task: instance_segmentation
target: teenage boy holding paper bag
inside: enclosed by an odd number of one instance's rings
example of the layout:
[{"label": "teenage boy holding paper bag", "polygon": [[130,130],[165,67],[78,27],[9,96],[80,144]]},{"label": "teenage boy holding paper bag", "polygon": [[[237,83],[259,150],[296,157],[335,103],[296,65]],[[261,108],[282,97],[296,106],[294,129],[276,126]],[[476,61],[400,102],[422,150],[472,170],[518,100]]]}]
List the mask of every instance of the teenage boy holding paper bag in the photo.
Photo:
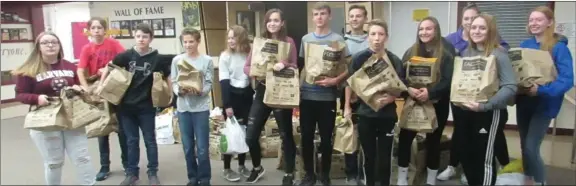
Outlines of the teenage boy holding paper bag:
[{"label": "teenage boy holding paper bag", "polygon": [[[321,140],[320,150],[322,154],[321,166],[322,174],[320,179],[323,184],[330,184],[330,180],[329,175],[331,163],[332,149],[332,136],[335,124],[336,112],[337,85],[347,77],[346,71],[332,77],[315,78],[313,84],[304,80],[301,85],[300,122],[302,135],[301,144],[304,167],[306,173],[301,185],[312,185],[316,183],[317,178],[314,172],[313,147],[314,134],[316,129],[316,124],[318,124]],[[325,62],[316,60],[313,62],[309,61],[309,54],[305,53],[308,45],[330,45],[336,42],[344,42],[343,37],[335,33],[330,30],[331,10],[330,6],[323,2],[319,2],[314,5],[312,12],[313,21],[316,26],[315,31],[303,36],[299,54],[300,57],[305,58],[305,68],[302,73],[303,78],[307,76],[307,71],[310,65],[317,65],[321,62],[324,67]],[[321,53],[323,59],[327,57],[332,59],[336,58],[341,59],[333,63],[343,63],[343,59],[348,56],[348,51],[346,47],[342,50],[338,51],[331,51],[325,50],[328,55],[326,57]]]}]

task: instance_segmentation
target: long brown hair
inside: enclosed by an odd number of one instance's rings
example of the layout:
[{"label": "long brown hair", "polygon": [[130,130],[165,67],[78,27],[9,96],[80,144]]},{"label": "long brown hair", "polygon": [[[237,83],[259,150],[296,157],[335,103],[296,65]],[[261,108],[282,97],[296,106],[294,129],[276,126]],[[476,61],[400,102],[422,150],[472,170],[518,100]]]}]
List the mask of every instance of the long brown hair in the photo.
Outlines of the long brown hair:
[{"label": "long brown hair", "polygon": [[437,60],[441,63],[444,52],[443,38],[441,34],[440,26],[438,20],[434,17],[429,16],[429,17],[424,18],[418,25],[416,35],[416,42],[412,45],[410,49],[412,57],[413,56],[421,56],[424,51],[426,50],[425,43],[424,43],[420,40],[418,32],[419,32],[420,27],[421,23],[427,20],[432,22],[434,25],[434,38],[430,41],[429,45],[431,46],[433,57],[437,58]]},{"label": "long brown hair", "polygon": [[229,52],[230,53],[238,53],[247,54],[251,51],[250,42],[246,28],[245,30],[243,26],[235,25],[230,27],[230,28],[226,33],[226,39],[231,30],[232,31],[236,41],[236,48],[229,48],[227,42],[225,43],[227,47],[225,51]]},{"label": "long brown hair", "polygon": [[282,22],[284,22],[284,23],[281,27],[278,33],[278,39],[281,40],[285,40],[286,36],[287,38],[286,24],[283,12],[279,9],[275,8],[267,11],[264,17],[264,22],[263,27],[262,34],[261,34],[263,38],[271,39],[272,37],[272,33],[270,33],[267,29],[267,24],[270,20],[270,16],[274,13],[278,13]]},{"label": "long brown hair", "polygon": [[[552,52],[554,46],[558,41],[558,35],[555,34],[555,20],[554,13],[549,7],[545,6],[539,6],[532,10],[529,15],[534,12],[542,12],[551,23],[551,25],[545,29],[543,33],[542,34],[542,40],[540,45],[540,49],[546,51]],[[528,25],[527,30],[528,34],[534,35],[532,34],[530,30]]]},{"label": "long brown hair", "polygon": [[[495,19],[492,15],[484,13],[481,13],[481,14],[472,20],[472,22],[476,20],[477,19],[481,18],[485,20],[487,27],[487,34],[486,38],[484,42],[485,54],[485,56],[489,56],[492,52],[495,49],[501,47],[500,45],[500,41],[498,36],[498,32]],[[469,44],[469,48],[476,49],[478,49],[477,44],[472,41],[472,39],[467,40]],[[464,34],[467,34],[470,39],[472,37],[471,36],[470,32]]]},{"label": "long brown hair", "polygon": [[12,75],[19,76],[19,75],[24,76],[34,77],[39,74],[50,70],[50,65],[46,64],[43,59],[42,53],[40,49],[40,40],[43,36],[48,35],[54,36],[58,41],[59,51],[57,57],[58,61],[62,60],[64,55],[63,52],[63,48],[60,40],[58,36],[54,33],[50,31],[46,31],[41,33],[36,37],[33,50],[32,51],[25,62],[19,67],[11,71]]}]

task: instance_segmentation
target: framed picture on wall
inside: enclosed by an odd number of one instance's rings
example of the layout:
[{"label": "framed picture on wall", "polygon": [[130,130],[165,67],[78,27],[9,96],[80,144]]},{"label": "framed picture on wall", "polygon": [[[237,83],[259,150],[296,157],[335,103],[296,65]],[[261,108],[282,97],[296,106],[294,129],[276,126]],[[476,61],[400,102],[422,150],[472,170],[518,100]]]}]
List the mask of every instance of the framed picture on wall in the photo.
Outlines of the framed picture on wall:
[{"label": "framed picture on wall", "polygon": [[195,1],[194,2],[190,1],[186,2],[182,2],[182,9],[183,23],[184,27],[191,27],[199,29],[200,27],[200,18],[201,20],[200,11],[200,7],[199,2]]},{"label": "framed picture on wall", "polygon": [[17,29],[9,29],[10,40],[20,40],[19,30]]},{"label": "framed picture on wall", "polygon": [[147,24],[151,26],[151,20],[146,20],[148,19],[144,20],[143,19],[142,23]]},{"label": "framed picture on wall", "polygon": [[152,26],[151,24],[153,31],[154,29],[154,36],[164,36],[164,24],[162,19],[156,19],[152,20]]},{"label": "framed picture on wall", "polygon": [[19,39],[22,40],[28,40],[30,39],[29,36],[28,30],[25,28],[21,28],[17,30],[19,30]]},{"label": "framed picture on wall", "polygon": [[237,17],[236,24],[241,26],[245,28],[247,32],[250,36],[255,36],[255,12],[251,11],[237,11],[236,14],[236,19]]},{"label": "framed picture on wall", "polygon": [[164,20],[163,18],[164,28],[164,36],[171,37],[175,37],[175,19],[173,18],[165,18]]},{"label": "framed picture on wall", "polygon": [[131,28],[130,21],[120,21],[121,37],[124,38],[128,38],[132,36],[131,33]]},{"label": "framed picture on wall", "polygon": [[110,30],[112,34],[111,35],[116,38],[121,38],[121,30],[120,21],[111,21],[110,24]]},{"label": "framed picture on wall", "polygon": [[135,34],[136,29],[137,25],[143,22],[143,20],[131,20],[131,24],[132,36],[136,35]]},{"label": "framed picture on wall", "polygon": [[2,41],[10,40],[10,34],[8,29],[1,29],[2,35]]}]

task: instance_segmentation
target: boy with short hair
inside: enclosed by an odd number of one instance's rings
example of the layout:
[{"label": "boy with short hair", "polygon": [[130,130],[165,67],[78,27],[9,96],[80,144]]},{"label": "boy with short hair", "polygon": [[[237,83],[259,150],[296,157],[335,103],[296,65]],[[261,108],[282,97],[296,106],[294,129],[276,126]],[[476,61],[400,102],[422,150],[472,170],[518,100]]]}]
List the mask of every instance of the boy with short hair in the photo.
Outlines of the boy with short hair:
[{"label": "boy with short hair", "polygon": [[[314,170],[314,162],[313,158],[314,154],[314,136],[317,123],[320,132],[321,140],[320,150],[322,154],[321,176],[320,179],[323,185],[330,185],[330,180],[329,175],[331,163],[332,149],[332,136],[335,124],[336,111],[337,85],[347,77],[347,73],[345,72],[336,77],[327,77],[312,84],[302,82],[301,88],[300,119],[302,136],[301,141],[302,155],[306,174],[300,185],[314,185],[317,179]],[[344,42],[344,38],[340,35],[330,30],[331,10],[330,6],[323,2],[317,2],[312,11],[314,23],[316,27],[314,32],[308,34],[303,36],[299,54],[300,57],[305,58],[305,43],[312,43],[324,45],[328,45],[335,41]],[[348,49],[345,49],[343,55],[348,56]]]},{"label": "boy with short hair", "polygon": [[[128,162],[126,178],[119,185],[135,185],[139,178],[139,168],[140,152],[139,145],[140,133],[139,129],[142,130],[148,161],[148,177],[150,185],[161,185],[157,176],[158,166],[158,149],[155,134],[155,122],[156,108],[152,105],[151,90],[153,82],[153,72],[161,72],[166,78],[170,73],[171,58],[159,54],[157,50],[150,47],[150,44],[153,39],[153,32],[149,25],[141,23],[136,26],[134,37],[136,41],[136,45],[132,48],[124,52],[117,55],[112,62],[114,64],[129,71],[134,74],[131,82],[123,98],[117,108],[117,115],[120,125],[120,130],[126,134],[128,150]],[[108,70],[105,70],[102,80],[106,78]],[[172,82],[168,82],[169,88]]]}]

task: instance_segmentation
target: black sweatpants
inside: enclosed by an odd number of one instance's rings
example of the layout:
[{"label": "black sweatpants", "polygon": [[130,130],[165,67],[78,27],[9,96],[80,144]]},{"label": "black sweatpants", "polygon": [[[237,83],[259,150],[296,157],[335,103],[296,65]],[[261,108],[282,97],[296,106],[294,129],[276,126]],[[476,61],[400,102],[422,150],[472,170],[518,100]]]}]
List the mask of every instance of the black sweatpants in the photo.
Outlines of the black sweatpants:
[{"label": "black sweatpants", "polygon": [[[461,108],[451,104],[453,120],[453,132],[451,140],[450,165],[456,168],[460,162],[459,156],[460,154],[458,147],[462,145],[460,143],[463,141],[459,139],[461,138],[463,128],[459,126],[466,125],[466,122],[460,118],[462,118],[462,112],[465,111]],[[508,113],[507,109],[501,109],[500,112],[499,124],[498,127],[500,128],[497,132],[494,147],[495,154],[497,159],[499,163],[503,166],[507,165],[510,161],[509,153],[507,146],[507,141],[503,130],[508,120]]]},{"label": "black sweatpants", "polygon": [[300,105],[300,118],[301,138],[302,158],[303,156],[304,169],[307,175],[316,178],[314,175],[314,137],[317,124],[321,139],[321,143],[319,149],[322,155],[321,166],[322,178],[328,178],[329,172],[330,172],[332,151],[333,147],[332,140],[332,135],[335,127],[336,107],[336,101],[323,101],[301,100]]},{"label": "black sweatpants", "polygon": [[[443,131],[446,124],[449,113],[449,101],[446,99],[434,104],[435,109],[438,123],[438,128],[434,132],[426,134],[426,138],[425,142],[426,148],[426,163],[427,167],[433,170],[438,170],[439,166],[440,156],[440,150],[439,146]],[[417,134],[417,132],[410,130],[401,128],[399,133],[398,160],[398,166],[403,167],[408,167],[410,162],[411,147],[413,140]]]},{"label": "black sweatpants", "polygon": [[247,132],[246,141],[249,147],[253,166],[258,168],[261,164],[261,147],[259,141],[262,130],[272,111],[276,121],[282,142],[282,147],[284,160],[285,173],[293,173],[295,165],[296,148],[293,136],[292,117],[292,109],[281,109],[271,108],[263,103],[264,94],[266,89],[265,85],[258,83],[256,87],[256,94],[252,105],[250,111],[247,126]]},{"label": "black sweatpants", "polygon": [[485,112],[476,112],[463,110],[462,115],[462,134],[460,140],[462,142],[460,147],[460,160],[469,185],[495,185],[497,169],[494,152],[494,146],[498,130],[503,130],[499,127],[500,121],[500,116],[501,110],[497,110]]},{"label": "black sweatpants", "polygon": [[[235,87],[230,87],[231,90],[230,95],[230,104],[234,112],[234,117],[236,118],[240,125],[246,126],[247,124],[249,114],[250,110],[253,100],[253,96],[254,92],[250,87],[243,89],[233,88]],[[224,169],[231,169],[231,163],[232,155],[224,154]],[[245,162],[246,154],[238,154],[238,164],[243,167]],[[224,108],[223,115],[226,116],[226,112]],[[227,118],[229,117],[224,117]]]},{"label": "black sweatpants", "polygon": [[[390,185],[393,144],[395,120],[391,119],[377,118],[361,116],[359,117],[358,130],[361,144],[364,154],[364,170],[366,185],[371,186],[375,185],[376,179],[379,177],[380,185],[385,186]],[[378,166],[381,175],[375,175],[376,166]],[[379,165],[375,165],[378,157],[380,157]]]}]

